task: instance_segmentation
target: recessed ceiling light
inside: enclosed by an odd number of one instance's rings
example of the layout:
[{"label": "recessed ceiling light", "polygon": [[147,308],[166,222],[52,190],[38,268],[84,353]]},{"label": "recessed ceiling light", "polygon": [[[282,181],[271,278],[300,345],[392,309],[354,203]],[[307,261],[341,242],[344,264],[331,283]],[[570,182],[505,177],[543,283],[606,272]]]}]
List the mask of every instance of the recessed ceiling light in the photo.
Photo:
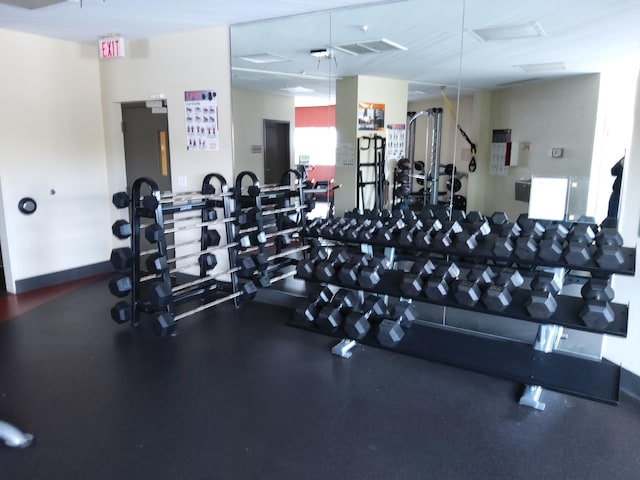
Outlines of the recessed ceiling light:
[{"label": "recessed ceiling light", "polygon": [[234,58],[257,64],[265,64],[285,62],[291,59],[274,54],[267,52],[263,53],[250,55],[240,56]]},{"label": "recessed ceiling light", "polygon": [[300,86],[295,86],[297,87],[286,87],[279,89],[285,91],[292,93],[309,93],[315,91],[312,89]]},{"label": "recessed ceiling light", "polygon": [[65,3],[79,3],[80,0],[0,0],[0,3],[20,8],[29,9],[38,9],[58,4]]},{"label": "recessed ceiling light", "polygon": [[489,41],[504,40],[546,36],[540,24],[536,21],[530,23],[515,25],[508,25],[474,29],[470,31],[472,35],[482,41]]},{"label": "recessed ceiling light", "polygon": [[337,77],[327,76],[315,74],[309,74],[305,72],[301,72],[297,73],[277,71],[267,70],[263,70],[251,68],[237,67],[232,67],[232,72],[242,72],[261,75],[272,76],[288,77],[295,78],[303,78],[309,80],[319,80],[324,81],[341,80],[341,77]]},{"label": "recessed ceiling light", "polygon": [[562,62],[552,62],[550,63],[526,64],[518,65],[514,65],[515,68],[518,68],[526,72],[534,72],[557,71],[561,71],[566,70],[566,65]]}]

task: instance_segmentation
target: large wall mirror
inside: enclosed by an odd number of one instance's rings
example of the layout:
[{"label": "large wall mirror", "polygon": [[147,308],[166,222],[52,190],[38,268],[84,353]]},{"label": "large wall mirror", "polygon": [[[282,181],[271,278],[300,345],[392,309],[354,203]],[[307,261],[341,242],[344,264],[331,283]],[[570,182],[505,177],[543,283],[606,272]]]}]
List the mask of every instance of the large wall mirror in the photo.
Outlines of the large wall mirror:
[{"label": "large wall mirror", "polygon": [[[319,121],[314,135],[300,148],[294,141],[296,107],[336,105],[336,110],[357,109],[358,101],[351,98],[349,106],[340,105],[340,89],[350,78],[384,78],[405,81],[406,112],[443,108],[441,164],[455,164],[457,194],[466,197],[466,209],[488,213],[503,209],[511,218],[528,211],[531,179],[567,178],[567,215],[570,220],[591,219],[599,223],[606,215],[613,180],[610,169],[625,153],[630,141],[638,66],[637,2],[626,0],[618,2],[539,1],[511,2],[507,0],[457,0],[445,3],[432,0],[411,0],[374,4],[233,26],[231,32],[234,139],[234,172],[250,169],[269,182],[270,147],[266,140],[269,119],[289,126],[289,164],[305,162],[328,168],[335,160],[333,149],[343,141],[339,119],[337,139],[330,134],[331,120]],[[415,158],[429,161],[429,145],[425,140],[427,127],[416,126]],[[460,125],[477,147],[476,156],[455,126]],[[318,169],[318,175],[341,175],[341,169]],[[510,154],[506,163],[500,144],[509,142]],[[371,92],[367,100],[377,102],[376,93]],[[317,150],[307,146],[317,137]],[[334,112],[326,110],[321,115],[328,119]],[[354,188],[347,177],[345,189]],[[473,157],[476,168],[469,169]]]}]

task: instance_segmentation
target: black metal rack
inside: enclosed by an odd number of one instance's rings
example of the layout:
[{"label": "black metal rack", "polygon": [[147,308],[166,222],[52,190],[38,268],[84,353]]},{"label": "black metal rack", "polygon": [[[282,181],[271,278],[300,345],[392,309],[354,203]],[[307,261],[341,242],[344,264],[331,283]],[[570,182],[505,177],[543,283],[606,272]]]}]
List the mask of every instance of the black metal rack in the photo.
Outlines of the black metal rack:
[{"label": "black metal rack", "polygon": [[[204,177],[200,192],[193,192],[188,200],[180,201],[178,197],[163,197],[156,182],[148,177],[142,177],[134,181],[131,190],[130,216],[132,233],[131,242],[133,261],[131,276],[131,293],[130,312],[131,324],[136,327],[141,321],[139,312],[156,312],[158,308],[149,304],[145,299],[143,284],[141,283],[142,273],[141,264],[143,219],[149,219],[164,230],[165,218],[191,211],[200,211],[204,222],[206,209],[214,208],[221,209],[224,218],[230,217],[230,195],[226,180],[221,174],[211,173]],[[165,308],[174,315],[176,305],[188,302],[205,294],[220,290],[235,292],[237,288],[237,278],[232,274],[230,285],[223,285],[217,281],[203,282],[195,288],[187,290],[178,297],[172,297]],[[163,233],[157,241],[157,254],[168,257],[168,241]],[[158,274],[157,278],[168,285],[172,284],[171,274],[167,269]],[[207,249],[205,238],[208,226],[201,226],[200,249],[203,251]],[[220,190],[214,195],[215,189],[211,180],[217,180]],[[233,265],[232,250],[228,248],[229,261]],[[225,222],[227,237],[229,236],[230,222]],[[206,277],[206,273],[201,267],[200,278]],[[151,197],[156,202],[148,202]]]},{"label": "black metal rack", "polygon": [[[490,311],[479,302],[472,306],[459,304],[450,292],[436,300],[429,298],[422,292],[412,298],[404,293],[399,286],[407,272],[391,268],[380,274],[380,282],[371,288],[341,284],[338,276],[329,283],[335,287],[374,293],[406,300],[446,307],[448,319],[457,312],[476,312],[480,315],[538,323],[538,336],[533,344],[445,325],[437,325],[427,318],[422,318],[406,331],[405,337],[391,350],[401,353],[457,366],[523,383],[526,387],[520,403],[540,409],[545,407],[538,399],[543,388],[611,404],[617,403],[620,372],[619,366],[605,360],[565,354],[555,351],[564,327],[596,334],[609,334],[623,337],[627,335],[628,317],[628,305],[610,303],[615,318],[605,326],[587,326],[578,315],[584,304],[584,299],[561,294],[555,297],[558,308],[547,318],[533,318],[525,309],[525,300],[531,291],[525,288],[516,288],[511,291],[512,301],[503,311]],[[624,262],[617,268],[602,268],[593,259],[581,266],[571,265],[561,261],[551,262],[539,258],[525,260],[513,255],[501,258],[492,254],[492,247],[498,235],[493,233],[484,238],[472,252],[457,249],[454,241],[451,248],[423,247],[399,247],[397,241],[381,241],[375,237],[370,241],[346,241],[344,236],[323,234],[323,228],[317,229],[311,223],[305,234],[312,238],[328,240],[338,248],[345,247],[358,251],[376,253],[395,260],[397,251],[405,250],[415,259],[417,254],[424,258],[432,255],[440,261],[453,261],[462,268],[477,264],[522,269],[522,276],[530,276],[534,267],[561,267],[566,270],[580,270],[598,278],[609,278],[612,274],[635,275],[635,248],[622,247]],[[322,330],[313,322],[294,316],[289,325],[340,338],[348,336],[341,326],[333,332]],[[360,342],[367,345],[385,348],[377,341],[373,329]],[[588,248],[593,258],[595,245]]]},{"label": "black metal rack", "polygon": [[[357,163],[356,170],[357,174],[356,195],[356,205],[362,212],[366,209],[383,208],[384,204],[385,180],[385,161],[386,139],[378,135],[374,135],[370,137],[365,136],[357,138]],[[365,194],[373,189],[373,204],[367,204],[367,199]],[[368,158],[364,159],[365,151]]]}]

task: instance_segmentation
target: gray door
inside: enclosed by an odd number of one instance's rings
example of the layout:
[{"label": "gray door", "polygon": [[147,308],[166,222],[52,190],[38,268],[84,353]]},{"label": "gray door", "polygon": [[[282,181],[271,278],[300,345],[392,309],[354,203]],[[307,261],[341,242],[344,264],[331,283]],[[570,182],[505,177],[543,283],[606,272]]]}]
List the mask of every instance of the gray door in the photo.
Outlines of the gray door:
[{"label": "gray door", "polygon": [[290,123],[286,121],[264,120],[264,158],[265,184],[276,183],[280,183],[283,173],[290,168]]},{"label": "gray door", "polygon": [[151,108],[147,108],[144,102],[122,103],[123,130],[127,185],[129,190],[136,179],[142,177],[149,177],[157,183],[161,191],[171,191],[171,174],[168,138],[168,118],[167,113],[153,113]]}]

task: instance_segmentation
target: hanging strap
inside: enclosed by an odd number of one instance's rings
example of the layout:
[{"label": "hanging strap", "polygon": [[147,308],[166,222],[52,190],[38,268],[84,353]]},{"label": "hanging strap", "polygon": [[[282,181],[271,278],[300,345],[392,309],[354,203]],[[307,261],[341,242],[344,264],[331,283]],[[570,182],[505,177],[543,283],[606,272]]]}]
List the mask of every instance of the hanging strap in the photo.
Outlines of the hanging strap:
[{"label": "hanging strap", "polygon": [[469,137],[459,124],[457,122],[455,111],[445,92],[445,87],[441,87],[441,94],[445,104],[456,122],[457,128],[470,147],[471,153],[471,159],[468,168],[470,172],[474,172],[477,167],[477,162],[475,157],[477,153],[477,148],[475,143],[471,141]]}]

